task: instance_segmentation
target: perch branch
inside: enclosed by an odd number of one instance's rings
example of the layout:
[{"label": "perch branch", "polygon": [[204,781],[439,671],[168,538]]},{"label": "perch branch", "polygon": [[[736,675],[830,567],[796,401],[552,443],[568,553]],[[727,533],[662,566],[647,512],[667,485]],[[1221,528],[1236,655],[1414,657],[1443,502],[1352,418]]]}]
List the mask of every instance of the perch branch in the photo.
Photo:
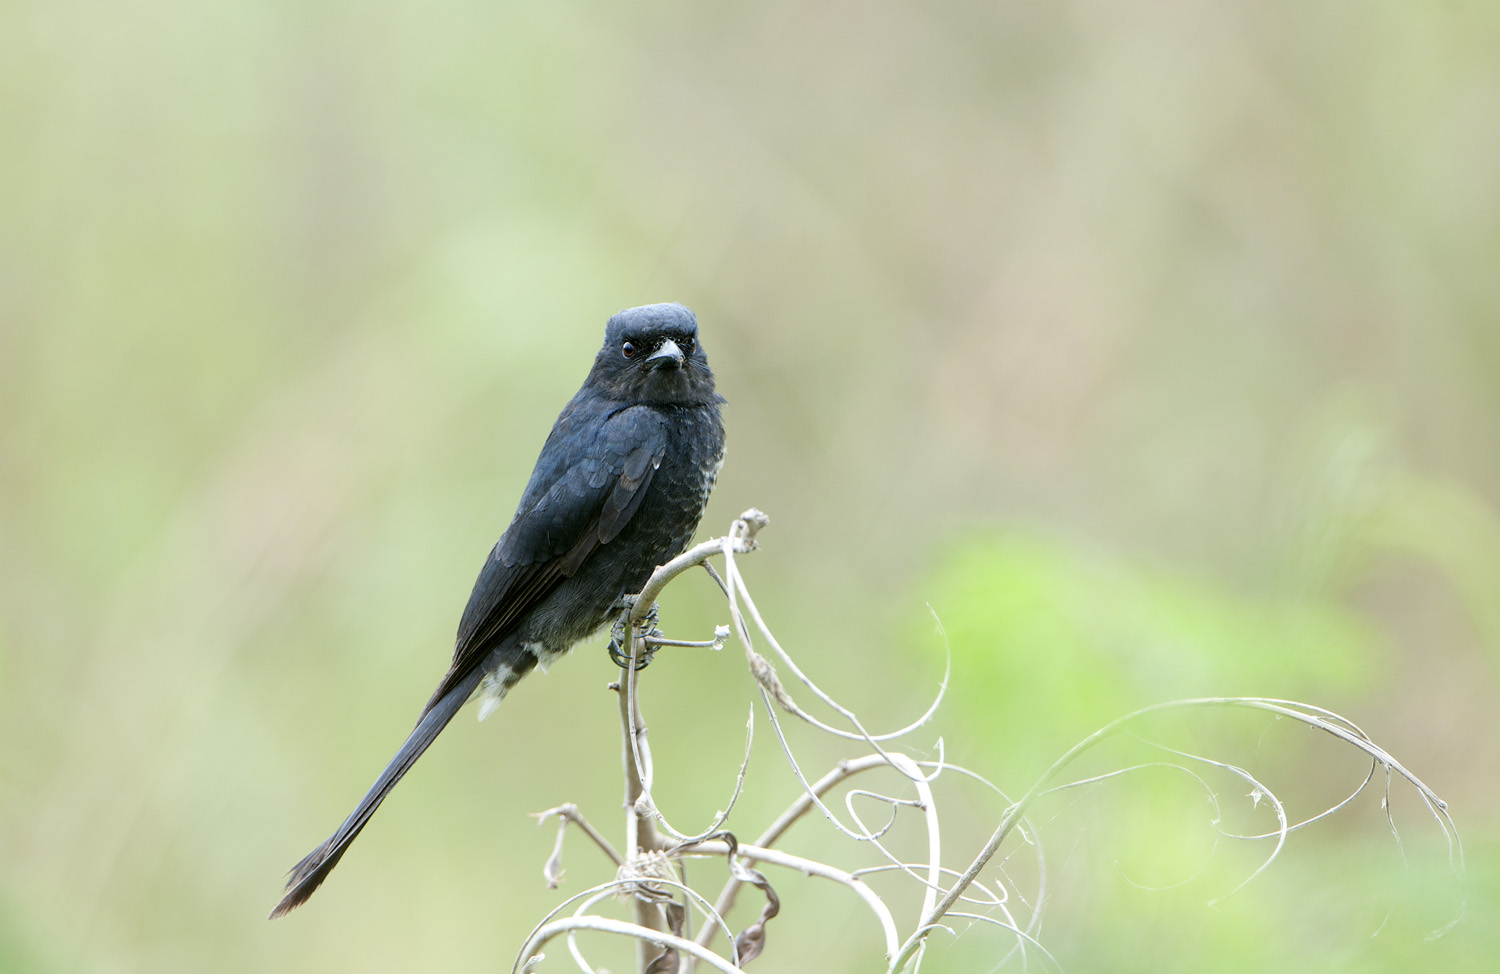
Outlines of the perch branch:
[{"label": "perch branch", "polygon": [[[751,860],[784,867],[804,874],[829,880],[848,887],[868,906],[881,925],[885,940],[887,958],[892,957],[901,945],[893,916],[879,896],[862,880],[852,874],[820,862],[782,852],[778,850],[739,844],[735,854]],[[720,840],[698,843],[689,850],[693,854],[725,856],[729,850],[728,844]]]},{"label": "perch branch", "polygon": [[[622,667],[618,688],[622,738],[622,760],[625,782],[626,834],[627,864],[644,854],[659,852],[665,844],[655,826],[654,803],[650,796],[653,774],[646,724],[640,712],[638,690],[640,674],[636,664],[646,650],[642,629],[658,596],[674,578],[721,552],[747,553],[755,548],[754,534],[769,521],[763,514],[752,508],[733,523],[730,536],[699,544],[655,569],[624,615],[623,627],[628,646],[629,665]],[[634,905],[638,928],[662,932],[666,923],[661,907],[637,895]],[[639,969],[644,971],[649,963],[648,941],[640,939],[637,956]]]},{"label": "perch branch", "polygon": [[700,946],[694,941],[637,924],[590,914],[551,921],[535,931],[523,947],[521,954],[526,959],[521,968],[526,971],[541,956],[537,953],[551,940],[561,935],[580,930],[603,932],[636,939],[644,951],[646,945],[654,945],[659,948],[670,948],[692,956],[725,974],[743,974],[743,970],[717,954]]},{"label": "perch branch", "polygon": [[[814,803],[813,795],[821,796],[842,781],[854,775],[886,764],[886,759],[877,754],[854,760],[840,761],[836,767],[822,777],[792,803],[757,839],[754,847],[769,848],[796,822],[808,813]],[[742,885],[741,881],[731,876],[726,882],[715,903],[715,911],[722,916],[732,908]],[[705,947],[711,944],[717,931],[712,927],[706,927],[699,935],[698,942]]]}]

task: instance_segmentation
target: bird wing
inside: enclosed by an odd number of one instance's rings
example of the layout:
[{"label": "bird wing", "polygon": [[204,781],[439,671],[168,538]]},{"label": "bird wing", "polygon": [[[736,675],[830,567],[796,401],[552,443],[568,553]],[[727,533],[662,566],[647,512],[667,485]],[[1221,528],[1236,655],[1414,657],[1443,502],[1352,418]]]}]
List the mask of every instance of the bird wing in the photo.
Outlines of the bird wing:
[{"label": "bird wing", "polygon": [[611,414],[600,422],[585,409],[569,408],[554,427],[513,521],[496,544],[479,575],[459,627],[452,666],[428,703],[429,708],[481,664],[491,648],[563,581],[576,573],[594,550],[618,536],[637,511],[665,454],[667,437],[660,413],[637,405]]}]

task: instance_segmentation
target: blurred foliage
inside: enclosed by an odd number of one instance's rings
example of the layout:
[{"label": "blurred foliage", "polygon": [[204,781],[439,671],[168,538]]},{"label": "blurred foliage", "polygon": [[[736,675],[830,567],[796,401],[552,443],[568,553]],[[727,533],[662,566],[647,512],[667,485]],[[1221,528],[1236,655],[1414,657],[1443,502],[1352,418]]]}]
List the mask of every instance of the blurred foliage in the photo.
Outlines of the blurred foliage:
[{"label": "blurred foliage", "polygon": [[[1255,862],[1255,850],[1221,842],[1205,875],[1171,891],[1138,890],[1194,871],[1212,838],[1192,783],[1170,773],[1126,776],[1050,807],[1053,905],[1042,938],[1076,969],[1482,970],[1496,954],[1500,696],[1500,424],[1500,5],[1392,0],[845,3],[287,3],[53,0],[0,7],[0,747],[0,969],[32,971],[440,970],[496,968],[554,901],[538,875],[551,843],[524,815],[571,799],[606,829],[620,796],[610,671],[596,645],[528,683],[483,727],[459,720],[410,775],[307,911],[267,925],[281,876],[362,794],[438,677],[472,576],[509,515],[549,423],[580,380],[610,312],[666,298],[694,306],[728,405],[729,455],[704,531],[755,504],[775,519],[747,570],[761,606],[809,672],[882,726],[920,714],[942,664],[923,603],[947,626],[954,659],[952,702],[937,717],[950,754],[1017,791],[1064,747],[1124,709],[1187,693],[1294,693],[1354,718],[1448,800],[1469,847],[1470,919],[1440,940],[1421,939],[1452,910],[1446,859],[1416,808],[1400,807],[1405,866],[1373,797],[1302,833],[1254,884],[1210,908]],[[646,687],[664,803],[705,822],[728,793],[754,692],[733,653],[672,657]],[[1299,808],[1334,800],[1361,770],[1346,748],[1259,725],[1194,718],[1148,729],[1270,767]],[[836,895],[789,877],[764,963],[786,972],[867,969]],[[796,788],[771,750],[753,759],[739,829],[782,809]],[[706,578],[667,594],[668,629],[699,637],[726,619]],[[995,934],[971,930],[929,958],[930,969],[988,971],[998,958]],[[993,827],[999,800],[954,804],[950,852]],[[573,848],[563,894],[601,878],[603,866]],[[804,855],[845,852],[812,828],[789,838]],[[1266,810],[1225,800],[1225,813],[1259,823]],[[1101,751],[1095,769],[1142,755]]]},{"label": "blurred foliage", "polygon": [[[1499,944],[1494,927],[1476,916],[1429,947],[1430,935],[1464,917],[1470,886],[1484,905],[1494,878],[1489,836],[1482,836],[1477,877],[1453,868],[1442,836],[1405,782],[1395,780],[1390,834],[1369,828],[1371,809],[1384,809],[1380,773],[1365,796],[1323,822],[1295,832],[1270,869],[1240,890],[1271,850],[1272,839],[1239,850],[1230,835],[1274,834],[1278,823],[1258,788],[1173,750],[1244,768],[1278,795],[1292,824],[1317,815],[1351,793],[1370,766],[1360,753],[1269,717],[1211,710],[1151,718],[1125,727],[1127,741],[1102,744],[1061,775],[1059,783],[1136,769],[1040,800],[1032,815],[1035,841],[1065,852],[1048,869],[1050,946],[1067,969],[1249,971],[1289,965],[1296,970],[1483,970]],[[1085,733],[1150,704],[1178,698],[1251,695],[1312,701],[1361,697],[1381,681],[1388,655],[1369,620],[1337,599],[1255,597],[1203,577],[1119,562],[1064,542],[1011,533],[969,539],[947,558],[931,587],[941,595],[940,627],[952,648],[953,694],[965,728],[960,741],[980,740],[1017,795]],[[1420,505],[1439,526],[1476,513],[1462,492],[1404,491],[1356,536],[1371,544],[1400,538],[1386,527]],[[1478,567],[1495,570],[1493,553]]]},{"label": "blurred foliage", "polygon": [[[1429,480],[1394,467],[1376,438],[1349,431],[1312,484],[1301,485],[1303,510],[1289,520],[1283,590],[1269,594],[1195,573],[1133,563],[1077,542],[1014,531],[973,535],[944,557],[931,583],[940,630],[951,645],[955,701],[970,735],[984,739],[1017,794],[1087,732],[1140,708],[1169,699],[1249,695],[1308,701],[1359,700],[1390,679],[1391,650],[1369,616],[1348,600],[1384,560],[1410,556],[1451,582],[1486,649],[1500,651],[1493,592],[1500,591],[1500,519],[1464,485]],[[1185,775],[1160,771],[1164,762],[1205,775],[1210,769],[1160,749],[1167,746],[1248,769],[1285,801],[1292,822],[1316,815],[1350,792],[1367,766],[1356,751],[1316,742],[1322,753],[1311,757],[1305,733],[1228,712],[1146,723],[1166,738],[1133,724],[1152,743],[1085,758],[1062,781],[1134,767],[1141,770],[1091,786],[1059,808],[1055,799],[1040,802],[1038,841],[1067,848],[1062,884],[1049,874],[1057,955],[1069,969],[1214,970],[1486,970],[1500,946],[1500,930],[1486,919],[1495,883],[1493,836],[1485,831],[1467,857],[1473,871],[1455,870],[1428,813],[1409,793],[1392,802],[1391,834],[1359,830],[1373,807],[1385,811],[1378,773],[1369,795],[1321,824],[1292,834],[1287,851],[1243,893],[1236,888],[1258,865],[1255,854],[1229,848],[1222,834],[1272,833],[1277,825],[1257,793],[1239,797],[1246,783],[1232,778],[1209,790],[1216,803],[1210,811]],[[1259,821],[1236,829],[1228,820],[1248,814]],[[1173,942],[1170,955],[1153,947]]]},{"label": "blurred foliage", "polygon": [[1388,503],[1372,513],[1371,545],[1380,549],[1406,552],[1437,568],[1463,599],[1465,609],[1482,637],[1482,645],[1500,661],[1500,600],[1494,596],[1500,592],[1500,519],[1493,509],[1461,484],[1405,478]]},{"label": "blurred foliage", "polygon": [[[1368,668],[1377,634],[1363,618],[1336,603],[1250,597],[1200,576],[1121,564],[1036,537],[1003,536],[969,541],[949,559],[931,587],[942,594],[937,613],[954,649],[955,690],[966,718],[1012,766],[1014,760],[1051,760],[1090,730],[1124,714],[1165,699],[1240,695],[1308,699],[1370,683]],[[1028,769],[1034,778],[1045,766]]]}]

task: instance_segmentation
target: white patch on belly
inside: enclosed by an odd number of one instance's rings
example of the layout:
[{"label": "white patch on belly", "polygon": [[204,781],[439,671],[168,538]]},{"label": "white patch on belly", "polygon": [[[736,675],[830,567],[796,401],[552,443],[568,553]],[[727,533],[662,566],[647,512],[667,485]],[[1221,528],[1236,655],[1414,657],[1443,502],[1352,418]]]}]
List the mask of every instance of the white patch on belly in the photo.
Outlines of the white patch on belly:
[{"label": "white patch on belly", "polygon": [[547,650],[541,642],[523,644],[522,648],[533,655],[537,660],[537,667],[544,675],[549,671],[550,667],[565,651],[553,652]]},{"label": "white patch on belly", "polygon": [[517,681],[514,671],[510,666],[502,665],[495,670],[486,673],[482,679],[475,695],[478,699],[478,720],[483,721],[498,708],[510,688]]}]

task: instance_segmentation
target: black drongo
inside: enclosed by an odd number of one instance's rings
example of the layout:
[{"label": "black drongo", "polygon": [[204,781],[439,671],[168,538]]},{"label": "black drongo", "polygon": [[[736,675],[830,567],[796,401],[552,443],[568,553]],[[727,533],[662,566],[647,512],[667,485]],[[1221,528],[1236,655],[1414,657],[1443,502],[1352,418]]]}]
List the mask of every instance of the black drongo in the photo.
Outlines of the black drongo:
[{"label": "black drongo", "polygon": [[680,304],[658,304],[626,310],[608,320],[604,342],[582,387],[560,414],[541,452],[516,513],[485,562],[460,621],[452,664],[423,710],[415,728],[360,803],[333,835],[292,869],[285,894],[270,915],[276,918],[303,903],[325,879],[388,793],[471,697],[478,697],[481,720],[532,667],[545,667],[607,622],[626,596],[640,590],[655,567],[684,550],[697,526],[723,458],[724,434],[713,376],[698,340],[695,315]]}]

